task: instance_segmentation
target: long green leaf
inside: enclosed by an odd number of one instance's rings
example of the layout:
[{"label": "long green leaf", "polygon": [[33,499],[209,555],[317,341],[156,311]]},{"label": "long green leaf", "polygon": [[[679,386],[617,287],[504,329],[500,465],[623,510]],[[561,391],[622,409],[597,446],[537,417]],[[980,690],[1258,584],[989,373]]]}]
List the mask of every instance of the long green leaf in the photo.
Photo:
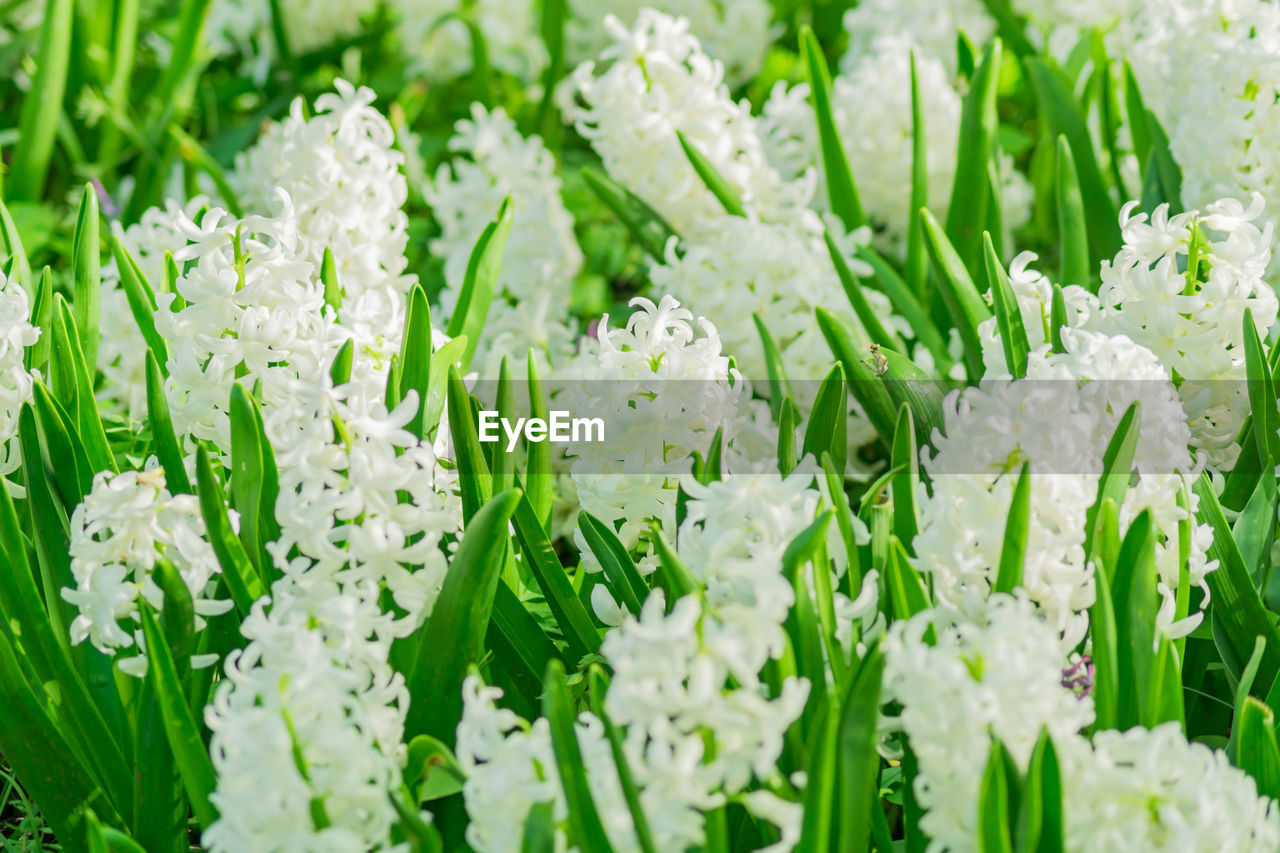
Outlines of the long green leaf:
[{"label": "long green leaf", "polygon": [[186,471],[180,446],[175,433],[159,367],[152,352],[148,351],[146,355],[147,360],[146,371],[148,418],[157,457],[164,471],[167,489],[174,494],[189,494],[193,491]]},{"label": "long green leaf", "polygon": [[493,493],[493,480],[480,446],[475,417],[466,388],[456,367],[451,364],[448,369],[448,422],[457,462],[459,485],[465,519],[469,521],[489,499]]},{"label": "long green leaf", "polygon": [[638,617],[644,601],[648,593],[648,586],[638,572],[632,558],[612,528],[584,510],[580,510],[578,522],[588,546],[602,567],[614,595],[626,608],[629,612]]},{"label": "long green leaf", "polygon": [[847,454],[847,426],[848,416],[847,392],[843,368],[838,362],[831,368],[818,390],[804,435],[801,456],[812,455],[816,461],[824,452],[829,453],[838,472],[844,473]]},{"label": "long green leaf", "polygon": [[73,236],[72,260],[74,295],[73,302],[75,323],[80,335],[80,344],[90,379],[96,374],[100,318],[100,288],[101,284],[99,230],[99,214],[97,194],[92,184],[85,186]]},{"label": "long green leaf", "polygon": [[221,484],[213,470],[208,452],[202,446],[197,453],[197,492],[209,543],[218,561],[224,582],[242,619],[249,615],[252,604],[266,594],[266,586],[261,576],[257,573],[243,544],[231,527]]},{"label": "long green leaf", "polygon": [[709,190],[721,204],[729,215],[737,217],[744,217],[746,213],[740,196],[714,165],[681,131],[677,130],[676,134],[681,147],[694,170]]},{"label": "long green leaf", "polygon": [[49,0],[44,7],[39,47],[36,57],[36,72],[22,103],[18,139],[8,173],[11,177],[9,197],[13,200],[37,201],[42,195],[52,154],[59,121],[62,114],[71,51],[73,0]]},{"label": "long green leaf", "polygon": [[265,433],[264,424],[257,402],[238,381],[233,387],[230,395],[232,468],[230,485],[233,504],[240,514],[241,532],[249,556],[264,579],[274,578],[274,565],[266,546],[279,536],[279,526],[275,519],[275,504],[279,492],[278,470],[271,445]]},{"label": "long green leaf", "polygon": [[509,540],[507,524],[522,496],[520,490],[512,489],[494,496],[468,522],[460,545],[450,564],[443,586],[426,624],[419,634],[415,659],[407,682],[412,700],[405,724],[406,735],[430,734],[448,745],[453,745],[462,710],[461,688],[468,668],[480,659]]},{"label": "long green leaf", "polygon": [[980,324],[992,315],[978,292],[965,264],[932,214],[923,208],[921,214],[927,246],[937,274],[939,291],[953,325],[959,334],[964,347],[964,360],[970,379],[976,379],[982,375],[981,341],[977,331]]},{"label": "long green leaf", "polygon": [[1141,417],[1140,405],[1136,400],[1126,411],[1119,422],[1105,450],[1103,460],[1103,472],[1099,482],[1097,498],[1086,514],[1085,541],[1085,554],[1091,557],[1095,554],[1096,536],[1100,510],[1106,500],[1110,499],[1118,508],[1123,502],[1130,483],[1134,455],[1140,433]]},{"label": "long green leaf", "polygon": [[659,214],[642,199],[601,172],[591,167],[587,167],[582,170],[584,180],[601,202],[614,213],[628,230],[638,245],[654,260],[662,264],[666,259],[666,247],[674,239],[678,242],[678,234]]},{"label": "long green leaf", "polygon": [[990,44],[971,81],[969,92],[965,97],[961,115],[956,160],[957,166],[947,213],[946,234],[963,265],[975,276],[981,268],[981,244],[983,231],[988,229],[988,209],[991,190],[988,164],[996,155],[996,134],[997,128],[996,101],[1002,53],[1000,38],[995,38]]},{"label": "long green leaf", "polygon": [[409,296],[399,358],[400,380],[399,398],[404,399],[410,390],[417,392],[418,400],[417,411],[405,428],[419,439],[423,438],[430,425],[425,422],[432,363],[432,335],[430,311],[422,285],[415,284]]},{"label": "long green leaf", "polygon": [[824,240],[830,257],[838,277],[859,321],[872,341],[877,344],[906,352],[905,345],[899,336],[885,327],[862,291],[862,284],[853,274],[835,241],[828,232],[824,232]]},{"label": "long green leaf", "polygon": [[866,654],[860,663],[842,702],[837,755],[840,798],[838,849],[844,851],[865,850],[870,836],[872,820],[871,810],[881,808],[876,792],[880,766],[880,760],[876,748],[878,740],[877,727],[881,701],[881,686],[885,663],[884,651],[876,643]]},{"label": "long green leaf", "polygon": [[148,679],[157,697],[168,741],[194,813],[201,826],[206,829],[219,815],[209,798],[216,786],[216,776],[201,736],[198,725],[179,682],[177,670],[167,641],[149,607],[144,602],[141,607],[141,615],[148,656]]},{"label": "long green leaf", "polygon": [[1259,795],[1270,798],[1280,797],[1280,748],[1277,744],[1275,717],[1273,710],[1250,695],[1246,700],[1243,713],[1239,720],[1239,748],[1236,763],[1256,781]]},{"label": "long green leaf", "polygon": [[168,344],[157,331],[155,325],[155,314],[157,307],[153,289],[122,242],[118,239],[113,242],[113,254],[120,277],[120,281],[136,323],[148,348],[155,358],[163,373],[167,376]]},{"label": "long green leaf", "polygon": [[994,593],[1011,593],[1022,586],[1027,544],[1030,509],[1031,477],[1028,463],[1024,463],[1017,479],[1005,527],[1001,554],[996,581],[993,589]]},{"label": "long green leaf", "polygon": [[579,850],[603,853],[611,853],[612,848],[596,807],[577,736],[575,716],[563,666],[559,661],[552,661],[544,680],[547,687],[543,704],[543,714],[549,724],[557,772],[568,808],[569,842]]},{"label": "long green leaf", "polygon": [[469,366],[479,343],[497,287],[507,240],[511,230],[515,212],[509,196],[501,205],[495,219],[485,227],[470,256],[456,306],[446,329],[451,338],[466,334],[467,344],[462,359],[464,368]]},{"label": "long green leaf", "polygon": [[1066,136],[1076,163],[1078,180],[1083,203],[1092,257],[1102,259],[1113,257],[1121,245],[1117,208],[1104,182],[1094,152],[1089,129],[1070,85],[1061,72],[1035,56],[1025,59],[1025,68],[1038,102],[1041,115],[1050,138]]},{"label": "long green leaf", "polygon": [[819,327],[831,350],[843,368],[848,390],[859,403],[887,447],[891,442],[896,419],[897,408],[884,384],[880,382],[875,374],[864,362],[862,357],[866,346],[865,340],[856,342],[848,326],[836,316],[822,307],[816,307],[815,313]]},{"label": "long green leaf", "polygon": [[821,149],[823,167],[831,209],[844,225],[847,232],[866,225],[866,218],[862,209],[851,168],[836,125],[832,103],[830,72],[820,46],[812,31],[806,27],[800,32],[800,54],[804,56]]},{"label": "long green leaf", "polygon": [[987,278],[1006,364],[1011,376],[1016,379],[1025,378],[1030,345],[1022,317],[1020,305],[1013,290],[1007,273],[995,249],[989,234],[984,232],[984,258]]},{"label": "long green leaf", "polygon": [[1056,158],[1056,201],[1060,243],[1060,282],[1063,286],[1071,284],[1085,285],[1089,284],[1091,263],[1089,251],[1085,211],[1082,199],[1077,170],[1070,144],[1065,136],[1057,136]]}]

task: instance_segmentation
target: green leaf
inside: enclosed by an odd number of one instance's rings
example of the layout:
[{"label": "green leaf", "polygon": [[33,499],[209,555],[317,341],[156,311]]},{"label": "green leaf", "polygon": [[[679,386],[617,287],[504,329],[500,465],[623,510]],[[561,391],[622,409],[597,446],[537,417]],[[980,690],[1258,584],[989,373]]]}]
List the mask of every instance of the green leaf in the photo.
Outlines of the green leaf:
[{"label": "green leaf", "polygon": [[466,334],[467,342],[462,360],[464,368],[470,365],[484,328],[492,301],[496,293],[506,244],[512,227],[514,210],[510,195],[502,203],[494,220],[488,224],[482,232],[470,256],[457,302],[447,328],[447,333],[451,338]]},{"label": "green leaf", "polygon": [[[48,365],[52,346],[52,341],[54,293],[51,270],[46,266],[42,271],[33,295],[31,323],[42,331],[36,343],[27,348],[24,358],[24,363],[28,370],[43,369]],[[0,213],[5,212],[0,207]]]},{"label": "green leaf", "polygon": [[70,423],[65,411],[53,397],[41,381],[37,379],[33,383],[32,402],[41,439],[50,459],[58,459],[60,463],[51,467],[58,494],[63,506],[76,507],[91,489],[94,470],[89,463],[83,446]]},{"label": "green leaf", "polygon": [[337,273],[334,257],[331,248],[326,246],[322,257],[321,278],[324,288],[324,300],[336,313],[341,309],[343,298],[343,293]]},{"label": "green leaf", "polygon": [[[783,554],[782,561],[783,574],[791,583],[796,596],[794,604],[784,623],[789,636],[800,674],[810,679],[810,684],[825,684],[824,654],[818,620],[804,569],[824,545],[826,530],[833,513],[829,511],[821,514],[789,543]],[[817,710],[820,698],[816,690],[810,691],[803,722],[808,726]]]},{"label": "green leaf", "polygon": [[895,619],[906,619],[932,607],[926,585],[911,563],[900,542],[891,543],[889,564],[885,579],[893,614]]},{"label": "green leaf", "polygon": [[4,708],[4,725],[0,727],[0,747],[10,768],[25,790],[39,807],[42,818],[48,821],[55,834],[67,844],[83,835],[80,828],[85,808],[92,808],[118,822],[116,811],[106,799],[53,720],[49,706],[26,680],[17,653],[4,634],[0,632],[0,707]]},{"label": "green leaf", "polygon": [[87,184],[84,191],[73,236],[72,262],[74,295],[73,303],[75,324],[80,334],[80,344],[88,372],[91,378],[96,374],[99,330],[101,273],[100,268],[99,215],[97,195],[92,184]]},{"label": "green leaf", "polygon": [[1020,801],[1014,835],[1015,849],[1021,851],[1036,851],[1040,853],[1062,853],[1064,846],[1063,794],[1059,763],[1054,745],[1047,729],[1042,729],[1031,756]]},{"label": "green leaf", "polygon": [[195,718],[182,690],[167,640],[157,624],[149,606],[143,602],[140,607],[143,630],[147,645],[148,663],[147,678],[156,694],[169,744],[194,813],[201,827],[207,829],[219,815],[209,798],[216,786],[216,776]]},{"label": "green leaf", "polygon": [[227,511],[224,493],[215,473],[207,450],[201,446],[197,452],[197,490],[203,519],[207,532],[207,539],[218,561],[225,582],[241,618],[247,618],[254,602],[267,593],[263,578],[257,572],[241,540],[232,530]]},{"label": "green leaf", "polygon": [[678,240],[678,234],[659,214],[642,199],[601,172],[591,167],[584,167],[581,174],[587,184],[605,206],[615,214],[631,234],[636,243],[655,261],[662,263],[666,261],[666,248],[672,239]]},{"label": "green leaf", "polygon": [[812,455],[815,460],[820,459],[823,452],[830,453],[837,470],[842,473],[845,468],[848,444],[846,431],[848,418],[847,395],[843,369],[838,362],[831,369],[823,381],[816,395],[804,436],[801,457]]},{"label": "green leaf", "polygon": [[353,363],[355,338],[348,338],[338,350],[330,367],[329,375],[332,384],[335,388],[350,382]]},{"label": "green leaf", "polygon": [[424,428],[426,436],[433,436],[437,430],[444,412],[448,395],[448,373],[451,368],[462,369],[461,361],[469,339],[465,336],[459,336],[442,345],[432,357],[426,402],[423,415]]},{"label": "green leaf", "polygon": [[919,491],[919,451],[911,407],[905,403],[900,407],[894,434],[890,466],[901,471],[893,478],[892,485],[895,536],[910,550],[920,526],[919,508],[917,502]]},{"label": "green leaf", "polygon": [[[495,660],[526,700],[530,709],[536,708],[543,689],[542,676],[550,659],[560,656],[558,651],[537,620],[526,608],[514,591],[505,581],[497,585],[491,622],[486,635],[486,640]],[[506,572],[512,568],[512,559],[509,551]]]},{"label": "green leaf", "polygon": [[576,732],[576,720],[563,666],[559,661],[551,661],[544,681],[547,686],[543,704],[543,714],[549,724],[557,772],[567,805],[570,845],[584,851],[611,853],[612,848],[596,808]]},{"label": "green leaf", "polygon": [[924,103],[920,88],[916,52],[912,49],[909,56],[910,70],[912,125],[912,176],[909,212],[910,219],[905,266],[905,277],[912,295],[923,296],[927,286],[928,260],[923,241],[923,233],[918,211],[928,205],[928,146]]},{"label": "green leaf", "polygon": [[796,434],[799,427],[800,416],[797,408],[788,395],[783,398],[783,402],[778,420],[777,454],[779,471],[784,478],[794,470],[797,465]]},{"label": "green leaf", "polygon": [[824,853],[830,849],[835,816],[837,777],[840,756],[840,733],[842,714],[839,698],[833,693],[827,693],[818,708],[813,725],[809,728],[808,757],[805,769],[807,778],[803,799],[803,815],[800,838],[794,849],[800,853]]},{"label": "green leaf", "polygon": [[568,17],[567,0],[543,0],[540,4],[540,15],[539,26],[540,34],[547,51],[548,62],[542,76],[543,95],[539,103],[534,125],[544,140],[552,137],[559,129],[553,117],[554,105],[553,97],[555,88],[564,70],[564,56],[565,22]]},{"label": "green leaf", "polygon": [[1000,38],[1007,42],[1017,56],[1021,57],[1034,56],[1038,51],[1027,36],[1026,23],[1012,9],[1009,0],[981,0],[988,13],[996,23]]},{"label": "green leaf", "polygon": [[1238,724],[1244,713],[1244,707],[1256,680],[1257,672],[1260,666],[1266,647],[1266,640],[1262,637],[1257,637],[1252,652],[1239,675],[1235,688],[1233,707],[1234,715],[1237,725],[1233,730],[1229,745],[1229,753],[1238,761]]},{"label": "green leaf", "polygon": [[[1272,623],[1250,578],[1207,473],[1202,473],[1195,483],[1194,490],[1199,497],[1197,516],[1200,523],[1209,525],[1213,531],[1213,542],[1208,551],[1208,559],[1218,560],[1219,568],[1205,578],[1210,590],[1211,612],[1218,619],[1235,658],[1246,661],[1257,637],[1266,638],[1266,647],[1258,672],[1258,684],[1271,685],[1280,671],[1280,635]],[[1254,695],[1265,695],[1265,689],[1260,688]]]},{"label": "green leaf", "polygon": [[1065,136],[1057,136],[1056,166],[1056,196],[1060,243],[1060,282],[1063,286],[1070,284],[1087,285],[1091,276],[1090,270],[1091,264],[1089,252],[1085,214],[1075,163],[1070,144]]},{"label": "green leaf", "polygon": [[629,612],[638,617],[645,598],[648,593],[648,586],[638,572],[632,558],[612,528],[584,510],[579,510],[578,524],[588,546],[602,567],[612,593]]},{"label": "green leaf", "polygon": [[[201,146],[199,142],[176,125],[171,125],[167,130],[176,145],[177,152],[184,162],[190,164],[210,178],[221,200],[231,214],[237,218],[244,217],[244,211],[234,187],[220,164]],[[326,283],[326,296],[328,291]]]},{"label": "green leaf", "polygon": [[404,783],[415,796],[418,804],[454,795],[462,791],[466,776],[450,748],[440,741],[428,735],[418,735],[412,739],[408,745],[404,774]]},{"label": "green leaf", "polygon": [[416,412],[405,428],[420,440],[426,435],[429,425],[425,420],[432,363],[432,335],[430,311],[425,293],[420,284],[415,284],[409,295],[399,360],[400,372],[399,398],[404,400],[410,390],[418,392],[418,406]]},{"label": "green leaf", "polygon": [[447,745],[453,744],[462,711],[461,687],[468,667],[480,660],[509,540],[507,524],[523,495],[518,489],[511,489],[493,497],[468,521],[459,547],[451,562],[438,598],[424,627],[419,633],[416,656],[407,683],[412,700],[406,720],[405,731],[410,738],[420,734],[432,734]]},{"label": "green leaf", "polygon": [[[526,465],[524,486],[529,503],[545,530],[549,530],[552,508],[554,501],[554,480],[550,445],[546,442],[529,442],[526,448]],[[529,350],[527,361],[527,385],[530,408],[530,417],[549,421],[547,398],[542,385],[533,351]]]},{"label": "green leaf", "polygon": [[964,359],[967,371],[972,380],[982,376],[983,370],[978,325],[992,315],[977,290],[963,261],[932,214],[921,208],[921,216],[928,249],[938,278],[939,292],[954,327],[959,333],[964,349]]},{"label": "green leaf", "polygon": [[649,529],[649,538],[659,559],[658,577],[667,595],[668,610],[672,607],[677,599],[687,595],[701,595],[703,589],[692,574],[691,570],[665,536],[659,526],[651,521]]},{"label": "green leaf", "polygon": [[1002,53],[1001,40],[997,38],[992,40],[971,81],[969,92],[964,99],[960,120],[955,174],[947,214],[946,235],[963,265],[973,275],[979,270],[982,234],[988,227],[988,210],[990,194],[990,175],[987,164],[997,155],[997,125],[996,102]]},{"label": "green leaf", "polygon": [[910,408],[914,422],[919,424],[919,434],[929,441],[936,430],[941,430],[944,424],[942,408],[943,388],[941,382],[923,370],[905,356],[886,348],[878,348],[873,345],[870,349],[873,374],[886,390],[891,404],[899,411],[904,404]]},{"label": "green leaf", "polygon": [[608,715],[605,708],[605,680],[600,668],[596,664],[589,673],[592,706],[605,732],[621,788],[632,819],[633,830],[642,853],[657,853],[647,816],[640,801],[640,793],[625,753],[623,735]]},{"label": "green leaf", "polygon": [[266,546],[279,537],[279,527],[275,519],[275,504],[279,492],[278,469],[270,442],[265,434],[263,420],[256,401],[238,381],[232,388],[230,399],[231,441],[231,492],[233,504],[240,514],[240,536],[244,540],[249,557],[263,579],[274,578],[275,568]]},{"label": "green leaf", "polygon": [[829,255],[846,294],[860,323],[873,343],[906,352],[905,344],[897,334],[889,331],[880,321],[876,313],[863,294],[861,282],[854,276],[840,250],[828,231],[824,233],[824,238]]},{"label": "green leaf", "polygon": [[35,283],[30,265],[22,243],[19,230],[8,208],[0,198],[0,247],[3,251],[6,261],[13,260],[15,267],[14,271],[19,282],[25,289],[31,289]]},{"label": "green leaf", "polygon": [[113,245],[113,256],[119,271],[120,281],[135,321],[148,348],[161,368],[163,374],[167,377],[168,344],[156,330],[155,323],[156,302],[153,290],[133,258],[120,240],[114,240]]},{"label": "green leaf", "polygon": [[1122,504],[1130,484],[1134,455],[1140,433],[1141,416],[1140,405],[1136,400],[1126,411],[1117,425],[1104,453],[1103,462],[1103,472],[1099,482],[1097,497],[1086,514],[1085,539],[1085,552],[1088,557],[1096,555],[1097,531],[1099,511],[1108,498],[1118,507]]},{"label": "green leaf", "polygon": [[822,154],[823,171],[826,181],[830,207],[849,233],[867,223],[861,206],[853,175],[836,124],[832,105],[831,78],[821,47],[811,30],[804,26],[800,33],[800,53],[804,57]]},{"label": "green leaf", "polygon": [[995,250],[989,234],[984,232],[984,257],[987,278],[1006,364],[1011,376],[1016,379],[1025,378],[1030,346],[1019,303],[1013,290],[1007,273]]},{"label": "green leaf", "polygon": [[771,413],[775,421],[779,418],[784,398],[793,394],[785,370],[780,353],[759,312],[754,312],[752,318],[762,343],[769,386],[769,398]]},{"label": "green leaf", "polygon": [[555,825],[552,811],[553,801],[545,801],[533,804],[525,820],[522,836],[521,853],[555,853],[556,845]]},{"label": "green leaf", "polygon": [[[917,296],[916,285],[908,285],[885,259],[868,246],[857,247],[857,257],[871,266],[881,289],[892,303],[896,312],[901,315],[910,327],[917,341],[930,351],[941,375],[945,373],[952,360],[943,336]],[[926,268],[920,273],[922,280],[927,278],[928,258],[923,249],[923,234],[918,207],[914,215],[922,244],[921,256]]]},{"label": "green leaf", "polygon": [[1105,184],[1095,156],[1088,126],[1070,85],[1062,73],[1037,57],[1027,57],[1025,67],[1039,106],[1040,114],[1050,138],[1065,136],[1075,160],[1079,187],[1085,213],[1089,244],[1093,258],[1112,258],[1121,246],[1117,209]]},{"label": "green leaf", "polygon": [[1115,729],[1119,724],[1119,700],[1120,688],[1119,652],[1116,620],[1111,590],[1115,561],[1106,559],[1106,555],[1118,550],[1118,545],[1113,548],[1107,547],[1106,540],[1117,538],[1117,508],[1113,499],[1106,498],[1099,513],[1100,525],[1099,539],[1104,541],[1099,549],[1105,558],[1095,562],[1095,602],[1090,608],[1090,622],[1093,645],[1095,722],[1094,730]]},{"label": "green leaf", "polygon": [[1172,154],[1168,138],[1160,123],[1153,113],[1147,110],[1147,122],[1151,139],[1151,150],[1145,165],[1142,209],[1150,211],[1162,203],[1169,203],[1171,216],[1182,210],[1181,191],[1182,179],[1181,170]]},{"label": "green leaf", "polygon": [[978,817],[978,850],[982,853],[1013,853],[1013,845],[1010,830],[1010,808],[1011,788],[1017,785],[1017,779],[1008,779],[1007,768],[1010,762],[1006,757],[1005,749],[999,740],[993,738],[991,749],[979,792]]},{"label": "green leaf", "polygon": [[465,520],[469,522],[479,509],[493,495],[493,480],[481,449],[476,428],[475,414],[471,406],[470,399],[457,368],[451,364],[448,368],[448,422],[456,458],[460,493],[462,500]]},{"label": "green leaf", "polygon": [[741,198],[738,193],[704,154],[686,138],[682,131],[677,130],[676,134],[681,147],[697,175],[721,204],[730,216],[742,217],[746,215]]},{"label": "green leaf", "polygon": [[1236,762],[1239,767],[1255,779],[1260,796],[1270,798],[1280,797],[1280,749],[1277,745],[1275,717],[1272,709],[1250,696],[1246,699],[1242,714],[1239,718],[1239,748]]},{"label": "green leaf", "polygon": [[881,808],[876,792],[881,760],[876,749],[879,739],[877,730],[881,701],[881,688],[886,656],[877,642],[865,654],[851,680],[843,701],[838,735],[837,772],[840,794],[838,849],[844,851],[865,850],[870,836],[873,811]]},{"label": "green leaf", "polygon": [[1278,409],[1277,390],[1273,382],[1267,354],[1257,330],[1251,309],[1244,310],[1243,333],[1248,393],[1253,423],[1253,434],[1257,447],[1259,459],[1267,461],[1263,464],[1263,470],[1274,471],[1280,464],[1280,409]]},{"label": "green leaf", "polygon": [[93,392],[92,378],[88,374],[79,345],[79,336],[70,308],[60,296],[56,296],[55,303],[51,359],[54,375],[70,376],[72,385],[68,395],[74,402],[74,406],[69,408],[69,413],[73,416],[77,433],[90,463],[96,471],[108,470],[114,472],[119,469],[108,444]]},{"label": "green leaf", "polygon": [[1003,542],[997,577],[992,592],[997,593],[1011,593],[1022,586],[1027,544],[1030,509],[1031,481],[1028,463],[1024,463],[1019,474],[1014,490],[1004,532]]},{"label": "green leaf", "polygon": [[1119,725],[1123,730],[1136,725],[1153,726],[1159,705],[1157,691],[1159,672],[1154,658],[1156,635],[1155,619],[1158,607],[1157,585],[1158,577],[1155,565],[1155,532],[1150,511],[1145,509],[1131,524],[1124,538],[1112,583],[1117,632],[1118,666],[1120,677]]},{"label": "green leaf", "polygon": [[167,400],[164,391],[161,371],[153,353],[149,350],[146,355],[146,371],[148,418],[156,455],[160,462],[165,475],[166,487],[173,494],[189,494],[193,491],[186,471],[180,446],[175,433]]},{"label": "green leaf", "polygon": [[860,353],[865,350],[865,341],[855,342],[849,328],[837,317],[821,307],[816,307],[815,313],[819,327],[830,348],[842,367],[849,391],[859,403],[887,447],[891,441],[896,418],[897,408],[884,384],[878,381],[876,376],[860,357]]},{"label": "green leaf", "polygon": [[1067,317],[1065,297],[1062,286],[1054,283],[1052,292],[1049,324],[1050,342],[1053,351],[1059,353],[1067,353],[1063,335],[1063,330],[1070,328]]},{"label": "green leaf", "polygon": [[596,651],[600,644],[600,636],[582,602],[577,596],[557,556],[545,530],[526,495],[517,505],[512,520],[525,563],[546,600],[548,606],[568,645],[570,652],[575,660]]},{"label": "green leaf", "polygon": [[71,50],[73,0],[50,0],[44,5],[38,52],[35,57],[36,72],[22,102],[18,138],[8,172],[10,178],[9,197],[13,200],[37,201],[42,196],[65,96]]}]

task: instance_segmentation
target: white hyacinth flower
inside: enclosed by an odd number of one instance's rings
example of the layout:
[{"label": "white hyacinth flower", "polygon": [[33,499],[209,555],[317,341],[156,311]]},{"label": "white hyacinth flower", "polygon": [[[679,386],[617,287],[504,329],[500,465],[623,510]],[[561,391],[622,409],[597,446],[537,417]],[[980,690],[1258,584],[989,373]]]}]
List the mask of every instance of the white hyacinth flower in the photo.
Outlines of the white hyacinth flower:
[{"label": "white hyacinth flower", "polygon": [[[206,618],[228,612],[233,602],[214,598],[220,566],[211,546],[205,540],[205,526],[197,497],[187,494],[172,495],[165,487],[164,473],[154,461],[145,471],[99,472],[83,502],[76,507],[70,522],[70,567],[77,586],[62,590],[62,597],[80,610],[70,627],[72,644],[90,640],[99,651],[116,658],[121,671],[137,676],[145,675],[147,663],[141,625],[140,601],[158,611],[163,609],[165,595],[151,573],[160,557],[171,562],[191,594],[197,631],[203,628]],[[192,660],[193,666],[207,666],[216,661],[217,655],[195,655]],[[127,656],[120,653],[136,646],[139,654]]]},{"label": "white hyacinth flower", "polygon": [[0,477],[10,474],[20,466],[21,460],[16,439],[21,406],[32,398],[33,376],[25,368],[26,347],[34,346],[42,331],[31,323],[31,307],[28,294],[16,278],[8,278],[0,269]]},{"label": "white hyacinth flower", "polygon": [[[951,621],[937,611],[926,611],[892,625],[885,641],[884,700],[901,704],[901,713],[885,720],[889,729],[904,732],[918,763],[914,794],[925,812],[920,827],[931,839],[930,850],[977,851],[978,796],[993,737],[1002,742],[1019,768],[1025,770],[1041,730],[1046,728],[1056,745],[1064,742],[1094,721],[1092,699],[1078,696],[1061,683],[1065,659],[1055,631],[1035,614],[1027,600],[997,595],[981,621]],[[925,638],[931,628],[937,642]]]}]

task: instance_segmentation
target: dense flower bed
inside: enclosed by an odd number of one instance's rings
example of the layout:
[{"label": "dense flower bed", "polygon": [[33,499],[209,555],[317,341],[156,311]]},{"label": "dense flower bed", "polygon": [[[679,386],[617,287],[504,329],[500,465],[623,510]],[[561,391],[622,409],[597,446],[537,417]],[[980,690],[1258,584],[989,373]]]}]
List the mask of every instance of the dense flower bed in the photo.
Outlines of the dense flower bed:
[{"label": "dense flower bed", "polygon": [[572,0],[179,0],[159,4],[15,0],[0,13],[0,683],[0,832],[79,851],[641,851],[1274,851],[1280,848],[1280,575],[1275,575],[1280,429],[1276,226],[1280,213],[1280,6],[1268,0],[865,0],[854,2]]}]

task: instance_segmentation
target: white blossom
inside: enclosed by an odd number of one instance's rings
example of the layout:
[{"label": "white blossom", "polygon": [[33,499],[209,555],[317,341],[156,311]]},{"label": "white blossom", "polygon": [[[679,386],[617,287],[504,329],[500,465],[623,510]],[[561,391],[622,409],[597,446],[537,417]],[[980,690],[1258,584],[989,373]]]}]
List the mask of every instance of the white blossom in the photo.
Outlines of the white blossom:
[{"label": "white blossom", "polygon": [[[918,763],[914,794],[925,812],[920,827],[930,838],[929,851],[968,851],[980,849],[977,838],[977,800],[993,737],[1002,742],[1018,767],[1025,770],[1041,730],[1046,728],[1056,744],[1063,742],[1094,721],[1092,699],[1077,696],[1060,682],[1065,659],[1054,630],[1039,619],[1026,600],[996,595],[980,622],[950,621],[938,611],[925,611],[891,626],[885,644],[884,700],[901,704],[901,713],[884,721],[889,729],[904,732]],[[937,641],[931,643],[925,635],[931,628]]]},{"label": "white blossom", "polygon": [[[70,523],[70,567],[76,586],[62,589],[62,597],[80,611],[69,628],[72,644],[89,639],[100,652],[116,657],[121,670],[137,677],[145,674],[147,664],[141,622],[141,600],[157,611],[163,610],[165,595],[152,574],[161,557],[171,562],[192,596],[197,631],[203,628],[206,618],[228,612],[232,602],[214,597],[220,568],[211,546],[205,540],[205,526],[197,497],[187,494],[172,495],[166,488],[164,475],[153,459],[145,471],[98,472],[91,490],[74,510]],[[206,666],[216,661],[216,655],[194,655],[194,666]],[[137,646],[138,655],[124,656],[119,652]]]},{"label": "white blossom", "polygon": [[470,118],[458,121],[448,147],[455,157],[441,166],[426,195],[442,234],[431,242],[431,251],[445,260],[446,287],[440,296],[444,321],[454,312],[470,256],[484,228],[494,218],[505,197],[510,196],[514,205],[513,222],[506,245],[497,289],[475,362],[485,365],[482,375],[494,377],[503,354],[522,361],[531,347],[543,355],[544,363],[562,363],[572,355],[573,337],[568,314],[573,281],[582,266],[582,256],[573,232],[573,221],[561,200],[561,181],[555,173],[555,159],[538,137],[523,138],[503,110],[486,111],[480,104],[473,104]]},{"label": "white blossom", "polygon": [[31,323],[31,307],[28,294],[16,279],[7,277],[0,270],[0,477],[10,474],[20,466],[21,460],[16,438],[20,411],[23,404],[30,401],[33,387],[33,375],[25,369],[26,348],[35,344],[42,331]]}]

